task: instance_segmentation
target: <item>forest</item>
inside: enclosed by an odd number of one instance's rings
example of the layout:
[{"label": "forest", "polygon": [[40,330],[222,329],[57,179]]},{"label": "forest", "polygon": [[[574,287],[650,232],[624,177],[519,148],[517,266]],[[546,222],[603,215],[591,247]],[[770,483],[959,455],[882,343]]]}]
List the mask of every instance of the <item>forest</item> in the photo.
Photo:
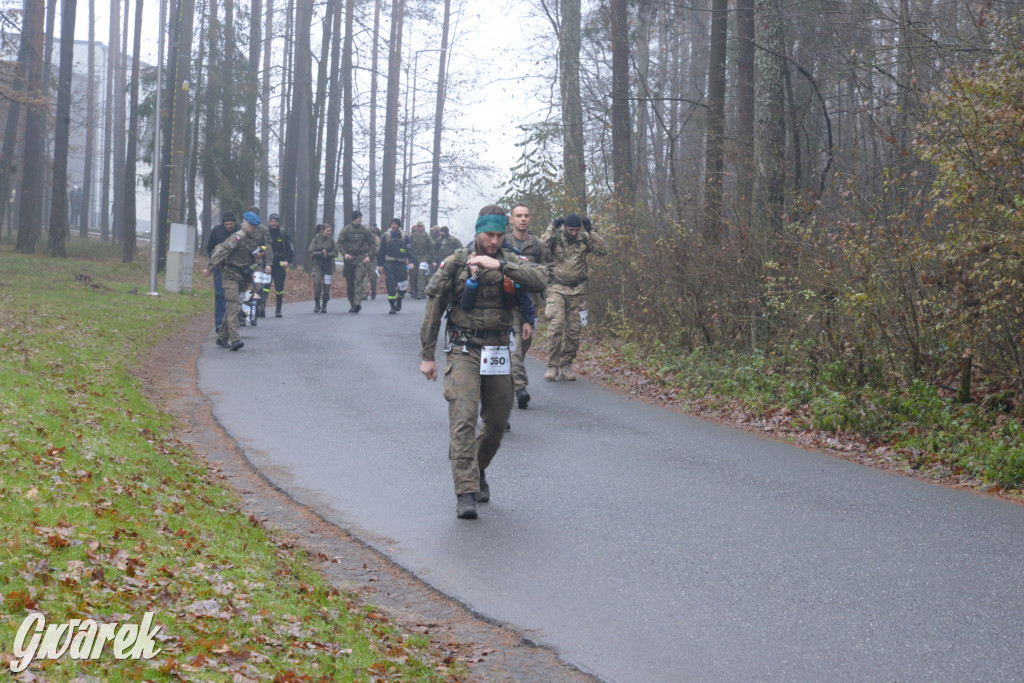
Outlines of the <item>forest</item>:
[{"label": "forest", "polygon": [[[523,40],[495,46],[475,42],[466,0],[164,0],[160,32],[142,24],[143,0],[113,0],[103,9],[110,29],[97,38],[96,2],[28,0],[4,6],[0,109],[5,114],[0,173],[0,228],[16,235],[17,250],[30,254],[45,234],[47,253],[61,257],[74,227],[123,245],[124,260],[136,259],[136,192],[152,192],[154,157],[159,165],[157,224],[184,223],[209,229],[221,207],[274,206],[302,244],[318,221],[339,225],[357,206],[376,224],[419,216],[438,224],[446,194],[492,173],[506,204],[522,200],[533,208],[535,229],[567,211],[589,215],[612,246],[612,255],[595,264],[589,297],[594,333],[653,368],[658,382],[681,390],[795,407],[810,427],[886,440],[903,434],[912,467],[929,458],[1012,488],[1024,482],[1024,449],[1019,420],[1024,406],[1024,10],[1020,2],[992,0],[692,0],[526,0],[494,4],[493,12],[516,10],[531,19]],[[481,132],[452,114],[486,75],[453,68],[453,54],[495,49],[534,66],[529,93],[541,113],[517,124],[519,158],[496,170],[480,162]],[[69,137],[84,139],[82,197],[68,201]],[[160,34],[162,70],[140,64],[140,41]],[[75,17],[89,25],[88,65],[74,63]],[[94,42],[106,40],[104,69],[93,63]],[[86,84],[105,86],[72,88],[75,68]]]}]

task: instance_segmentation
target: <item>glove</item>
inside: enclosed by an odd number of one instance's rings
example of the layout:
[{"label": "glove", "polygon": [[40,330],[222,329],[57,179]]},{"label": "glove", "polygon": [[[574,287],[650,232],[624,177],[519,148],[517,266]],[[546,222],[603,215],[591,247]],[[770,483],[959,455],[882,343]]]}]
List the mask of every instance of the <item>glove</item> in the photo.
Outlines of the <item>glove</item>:
[{"label": "glove", "polygon": [[582,220],[583,227],[587,232],[591,232],[593,230],[593,226],[591,221],[588,217],[584,217]]},{"label": "glove", "polygon": [[557,217],[552,222],[553,226],[557,229],[561,228],[564,224],[564,219],[561,217]]}]

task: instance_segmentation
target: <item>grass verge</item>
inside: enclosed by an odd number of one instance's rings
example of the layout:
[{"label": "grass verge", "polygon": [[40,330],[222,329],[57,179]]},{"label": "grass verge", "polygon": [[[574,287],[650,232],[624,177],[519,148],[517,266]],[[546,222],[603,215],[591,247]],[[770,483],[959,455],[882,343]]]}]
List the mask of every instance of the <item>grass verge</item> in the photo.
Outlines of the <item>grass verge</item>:
[{"label": "grass verge", "polygon": [[49,625],[90,618],[100,623],[140,623],[144,614],[153,611],[160,653],[150,660],[116,660],[110,645],[97,660],[77,661],[67,657],[36,662],[21,676],[29,680],[71,680],[83,675],[102,680],[451,680],[461,673],[429,649],[425,636],[401,634],[372,608],[329,586],[303,553],[275,539],[239,510],[238,502],[172,434],[171,420],[147,401],[131,369],[142,354],[181,325],[212,308],[209,292],[153,297],[128,293],[148,290],[145,264],[105,261],[102,247],[88,244],[88,259],[54,259],[0,252],[0,671],[13,659],[16,632],[28,614],[41,611]]}]

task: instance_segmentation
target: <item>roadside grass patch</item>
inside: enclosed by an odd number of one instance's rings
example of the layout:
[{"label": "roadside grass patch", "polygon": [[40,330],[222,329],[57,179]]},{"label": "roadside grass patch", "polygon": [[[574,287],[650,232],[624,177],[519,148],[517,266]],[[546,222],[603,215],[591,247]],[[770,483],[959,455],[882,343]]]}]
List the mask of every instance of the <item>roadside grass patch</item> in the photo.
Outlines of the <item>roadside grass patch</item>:
[{"label": "roadside grass patch", "polygon": [[139,624],[145,612],[154,612],[162,652],[150,661],[115,660],[110,645],[97,661],[36,661],[27,672],[51,680],[71,680],[82,674],[104,680],[451,680],[461,672],[430,650],[427,640],[399,632],[370,607],[328,585],[312,565],[318,560],[274,538],[240,511],[238,501],[172,433],[172,420],[147,401],[132,371],[149,348],[184,324],[211,309],[209,292],[152,297],[128,292],[148,290],[145,264],[16,255],[0,248],[0,670],[7,671],[17,630],[29,612],[40,611],[51,625],[78,619]]}]

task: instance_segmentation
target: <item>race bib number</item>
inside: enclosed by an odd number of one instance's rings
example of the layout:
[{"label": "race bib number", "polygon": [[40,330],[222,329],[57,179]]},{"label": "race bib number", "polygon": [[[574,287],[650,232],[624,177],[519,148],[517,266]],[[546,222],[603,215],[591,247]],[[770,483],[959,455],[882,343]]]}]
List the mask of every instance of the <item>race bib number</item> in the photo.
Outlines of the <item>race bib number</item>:
[{"label": "race bib number", "polygon": [[509,375],[511,366],[509,350],[509,346],[483,346],[481,350],[481,358],[480,375]]},{"label": "race bib number", "polygon": [[582,327],[586,327],[588,324],[588,309],[583,309],[578,313],[580,314],[581,324]]},{"label": "race bib number", "polygon": [[331,285],[332,279],[332,275],[326,273],[323,277],[323,281],[324,285]]},{"label": "race bib number", "polygon": [[419,270],[423,271],[424,272],[429,272],[429,266],[428,262],[424,261],[422,261],[419,265]]},{"label": "race bib number", "polygon": [[254,275],[254,281],[258,284],[266,284],[272,282],[272,276],[264,272],[255,272]]},{"label": "race bib number", "polygon": [[409,285],[408,280],[404,280],[397,283],[397,290],[403,292],[407,292]]}]

